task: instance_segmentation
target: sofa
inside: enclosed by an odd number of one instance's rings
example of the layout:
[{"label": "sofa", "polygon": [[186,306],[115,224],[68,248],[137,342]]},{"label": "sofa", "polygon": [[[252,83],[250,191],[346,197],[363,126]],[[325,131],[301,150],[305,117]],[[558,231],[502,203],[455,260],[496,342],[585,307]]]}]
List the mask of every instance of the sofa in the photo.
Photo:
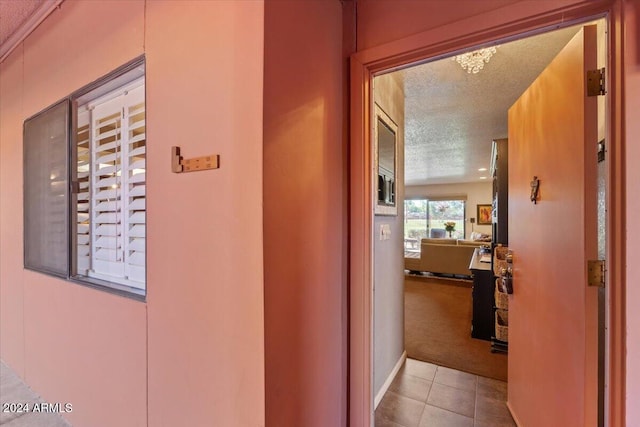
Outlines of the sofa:
[{"label": "sofa", "polygon": [[421,240],[419,256],[417,252],[413,254],[409,253],[405,254],[405,269],[417,272],[429,272],[439,274],[467,276],[472,275],[469,266],[473,253],[476,248],[490,243],[482,241],[440,238],[425,238]]}]

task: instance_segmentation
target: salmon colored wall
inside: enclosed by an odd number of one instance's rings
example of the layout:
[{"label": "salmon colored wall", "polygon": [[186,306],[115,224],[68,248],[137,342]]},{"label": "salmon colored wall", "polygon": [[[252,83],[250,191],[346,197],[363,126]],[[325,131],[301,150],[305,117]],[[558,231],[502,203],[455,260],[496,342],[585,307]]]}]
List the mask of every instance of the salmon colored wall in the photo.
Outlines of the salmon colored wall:
[{"label": "salmon colored wall", "polygon": [[345,196],[346,180],[343,131],[343,70],[345,63],[342,53],[342,7],[340,1],[304,2],[294,1],[266,1],[265,8],[264,176],[266,396],[266,426],[345,426],[346,416],[346,259]]},{"label": "salmon colored wall", "polygon": [[518,2],[520,0],[455,0],[455,7],[450,0],[405,0],[391,1],[369,0],[358,0],[358,50],[363,50],[406,37],[434,28],[497,9],[504,6]]},{"label": "salmon colored wall", "polygon": [[[135,1],[66,1],[0,66],[0,171],[0,236],[1,356],[38,392],[51,402],[71,402],[74,410],[66,416],[74,426],[158,426],[191,425],[264,426],[264,345],[262,247],[262,142],[263,2]],[[136,301],[22,269],[22,120],[144,52],[147,58],[148,196],[147,303]],[[170,146],[180,145],[186,157],[215,153],[221,154],[221,169],[182,175],[170,173]]]},{"label": "salmon colored wall", "polygon": [[17,143],[22,137],[23,101],[22,97],[23,77],[22,69],[23,57],[21,49],[0,64],[0,356],[5,362],[13,367],[20,376],[25,377],[24,344],[24,285],[22,275],[23,253],[22,230],[23,216],[22,205],[17,205],[12,202],[22,198],[22,145]]},{"label": "salmon colored wall", "polygon": [[625,14],[626,30],[625,39],[626,47],[625,51],[626,73],[625,85],[626,103],[626,130],[627,214],[627,279],[629,285],[627,289],[627,327],[628,331],[627,340],[627,425],[640,425],[640,359],[640,312],[638,308],[640,304],[640,264],[635,260],[640,252],[640,223],[637,219],[640,211],[640,169],[637,162],[640,157],[640,121],[638,115],[640,106],[640,0],[630,0],[626,2]]},{"label": "salmon colored wall", "polygon": [[[66,2],[62,9],[55,11],[2,65],[0,84],[2,88],[1,137],[2,155],[0,159],[3,176],[1,186],[2,237],[0,250],[3,268],[0,273],[2,294],[2,357],[10,366],[14,366],[30,385],[50,401],[72,403],[74,411],[64,416],[77,426],[146,425],[146,304],[121,298],[22,269],[22,124],[25,119],[119,65],[142,53],[144,4],[140,1],[121,4],[117,2]],[[113,44],[122,47],[105,56],[105,47]],[[100,20],[88,20],[84,17],[90,13],[100,16]]]},{"label": "salmon colored wall", "polygon": [[[147,4],[146,32],[148,121],[148,208],[149,416],[149,426],[208,425],[237,427],[264,425],[264,361],[262,186],[263,2],[191,1],[156,2],[150,0]],[[169,162],[171,145],[180,145],[185,158],[220,153],[221,169],[183,174],[172,174]]]}]

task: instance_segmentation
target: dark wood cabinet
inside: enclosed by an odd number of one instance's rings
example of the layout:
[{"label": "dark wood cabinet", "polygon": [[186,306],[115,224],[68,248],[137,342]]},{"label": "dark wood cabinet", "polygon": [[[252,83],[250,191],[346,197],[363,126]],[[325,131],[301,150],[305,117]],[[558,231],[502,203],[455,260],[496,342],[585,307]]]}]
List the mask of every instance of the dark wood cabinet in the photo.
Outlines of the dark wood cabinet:
[{"label": "dark wood cabinet", "polygon": [[[492,150],[491,172],[493,179],[493,202],[492,221],[493,225],[492,244],[494,254],[498,245],[508,247],[508,207],[509,185],[508,180],[509,176],[508,171],[508,139],[497,139],[493,141]],[[496,324],[496,314],[494,309],[492,313],[493,330],[491,340],[492,341],[491,352],[508,353],[508,343],[505,341],[501,341],[495,338]],[[495,257],[493,257],[492,265],[492,271],[499,271],[493,265],[495,261]],[[492,276],[492,285],[497,277]],[[496,289],[492,286],[492,292]]]},{"label": "dark wood cabinet", "polygon": [[499,243],[508,246],[508,139],[497,139],[493,141],[492,149],[491,172],[493,179],[493,202],[492,221],[493,225],[492,236],[494,245]]},{"label": "dark wood cabinet", "polygon": [[490,340],[494,334],[494,278],[490,263],[486,263],[480,262],[480,249],[476,249],[473,256],[469,267],[473,275],[472,306],[472,324],[471,337],[486,340]]}]

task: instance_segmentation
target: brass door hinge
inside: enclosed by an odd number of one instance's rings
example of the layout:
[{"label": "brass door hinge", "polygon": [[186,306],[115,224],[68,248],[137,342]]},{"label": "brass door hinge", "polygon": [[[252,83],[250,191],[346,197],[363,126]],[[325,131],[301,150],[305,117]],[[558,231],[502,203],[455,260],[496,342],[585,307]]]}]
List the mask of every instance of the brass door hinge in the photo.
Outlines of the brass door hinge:
[{"label": "brass door hinge", "polygon": [[605,287],[605,260],[588,260],[588,286]]},{"label": "brass door hinge", "polygon": [[587,96],[597,96],[606,94],[605,83],[605,68],[600,68],[602,69],[590,70],[587,71]]},{"label": "brass door hinge", "polygon": [[187,159],[184,159],[181,155],[180,146],[173,146],[171,154],[172,172],[177,173],[189,172],[213,169],[218,169],[220,166],[220,156],[216,154]]}]

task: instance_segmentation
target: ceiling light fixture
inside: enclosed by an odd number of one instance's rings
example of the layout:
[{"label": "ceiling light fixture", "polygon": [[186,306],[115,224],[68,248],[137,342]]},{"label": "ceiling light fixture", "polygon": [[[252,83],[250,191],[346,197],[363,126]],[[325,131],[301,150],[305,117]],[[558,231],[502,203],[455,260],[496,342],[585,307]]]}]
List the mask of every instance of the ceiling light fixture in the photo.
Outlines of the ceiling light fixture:
[{"label": "ceiling light fixture", "polygon": [[459,63],[463,69],[467,70],[467,72],[475,74],[484,68],[484,64],[489,62],[492,56],[496,53],[498,46],[493,46],[488,48],[484,48],[474,51],[455,56],[453,59]]},{"label": "ceiling light fixture", "polygon": [[483,171],[487,171],[487,168],[486,168],[482,167],[484,168],[479,168],[478,171],[483,172]]},{"label": "ceiling light fixture", "polygon": [[483,180],[488,178],[485,176],[481,176],[480,179]]}]

